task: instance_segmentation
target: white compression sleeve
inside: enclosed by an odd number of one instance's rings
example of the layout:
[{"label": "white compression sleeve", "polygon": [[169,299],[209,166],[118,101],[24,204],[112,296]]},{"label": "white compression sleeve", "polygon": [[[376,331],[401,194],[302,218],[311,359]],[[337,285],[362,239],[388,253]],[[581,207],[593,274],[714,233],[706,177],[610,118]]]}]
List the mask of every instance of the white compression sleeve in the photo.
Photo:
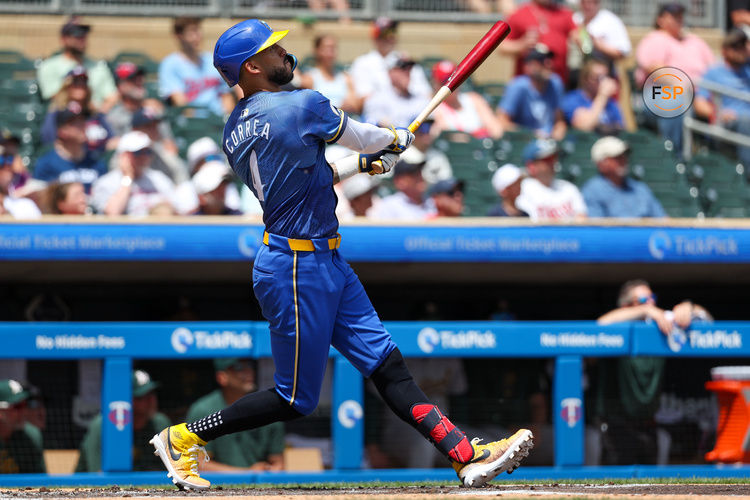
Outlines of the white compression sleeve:
[{"label": "white compression sleeve", "polygon": [[392,130],[361,122],[348,118],[346,127],[341,136],[336,143],[358,152],[365,153],[374,153],[383,149],[394,142],[394,134]]},{"label": "white compression sleeve", "polygon": [[359,173],[359,154],[353,154],[338,160],[332,164],[339,181],[344,180],[358,173]]}]

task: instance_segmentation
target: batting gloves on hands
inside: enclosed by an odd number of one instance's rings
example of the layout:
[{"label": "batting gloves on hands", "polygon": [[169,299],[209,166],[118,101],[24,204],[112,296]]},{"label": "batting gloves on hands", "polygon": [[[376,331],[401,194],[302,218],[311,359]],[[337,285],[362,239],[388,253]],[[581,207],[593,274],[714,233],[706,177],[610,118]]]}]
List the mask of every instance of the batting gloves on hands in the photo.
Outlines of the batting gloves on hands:
[{"label": "batting gloves on hands", "polygon": [[398,161],[398,155],[387,150],[383,150],[379,152],[370,154],[359,154],[358,161],[358,168],[360,172],[372,175],[381,174],[389,172]]},{"label": "batting gloves on hands", "polygon": [[392,126],[391,129],[394,134],[394,139],[393,143],[386,148],[386,150],[395,153],[399,154],[406,150],[410,145],[414,138],[414,134],[410,132],[407,128],[403,127],[394,128]]}]

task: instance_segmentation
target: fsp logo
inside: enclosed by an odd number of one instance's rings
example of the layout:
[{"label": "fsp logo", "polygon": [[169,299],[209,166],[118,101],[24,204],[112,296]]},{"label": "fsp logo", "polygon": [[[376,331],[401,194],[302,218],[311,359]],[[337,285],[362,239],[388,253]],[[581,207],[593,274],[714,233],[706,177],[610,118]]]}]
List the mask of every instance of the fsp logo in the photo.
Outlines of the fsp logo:
[{"label": "fsp logo", "polygon": [[359,420],[361,420],[363,416],[363,410],[361,405],[357,401],[351,400],[345,400],[339,407],[337,414],[338,419],[341,425],[349,429],[353,428]]},{"label": "fsp logo", "polygon": [[561,402],[561,415],[563,420],[567,423],[568,427],[573,428],[581,418],[582,414],[582,402],[580,398],[564,398]]},{"label": "fsp logo", "polygon": [[679,116],[688,110],[693,103],[694,90],[692,82],[684,72],[676,68],[670,67],[663,67],[652,72],[645,81],[642,93],[645,105],[651,112],[660,117],[669,118]]}]

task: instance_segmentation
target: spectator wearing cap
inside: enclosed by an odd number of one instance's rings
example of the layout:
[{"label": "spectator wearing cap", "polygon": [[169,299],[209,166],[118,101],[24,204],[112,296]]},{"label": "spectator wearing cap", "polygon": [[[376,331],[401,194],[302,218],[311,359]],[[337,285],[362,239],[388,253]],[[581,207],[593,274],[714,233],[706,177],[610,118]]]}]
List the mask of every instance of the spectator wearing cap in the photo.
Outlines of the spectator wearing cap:
[{"label": "spectator wearing cap", "polygon": [[528,144],[525,148],[522,155],[529,176],[521,181],[521,192],[516,201],[516,206],[521,210],[529,214],[531,220],[569,220],[585,218],[587,211],[582,195],[576,186],[569,182],[555,178],[555,166],[558,161],[558,146],[556,141],[548,139],[537,139]]},{"label": "spectator wearing cap", "polygon": [[521,184],[524,178],[523,172],[516,166],[512,164],[505,164],[494,173],[491,181],[494,190],[500,196],[501,200],[498,204],[489,209],[487,216],[529,217],[527,213],[519,209],[516,205],[516,201],[521,192]]},{"label": "spectator wearing cap", "polygon": [[20,382],[12,379],[0,380],[0,458],[0,474],[35,473],[45,473],[46,471],[43,459],[43,444],[40,430],[26,420],[26,406],[29,395]]},{"label": "spectator wearing cap", "polygon": [[551,137],[560,140],[565,136],[566,126],[562,110],[562,106],[564,95],[564,85],[559,76],[552,72],[552,54],[547,46],[538,44],[524,55],[523,74],[512,79],[507,87],[498,108],[498,116],[504,130],[514,130],[520,127],[533,130],[539,137]]},{"label": "spectator wearing cap", "polygon": [[553,54],[550,68],[566,83],[568,78],[568,69],[566,64],[568,51],[568,41],[576,38],[576,27],[572,11],[555,0],[533,0],[520,7],[507,19],[508,24],[513,28],[508,37],[499,47],[500,53],[515,57],[515,75],[527,74],[524,70],[525,57],[527,53],[533,49],[537,43],[541,43],[550,48]]},{"label": "spectator wearing cap", "polygon": [[[494,139],[501,137],[503,130],[502,126],[489,104],[481,95],[475,92],[465,92],[459,87],[442,102],[434,112],[436,134],[445,131],[459,131],[466,132],[478,138],[485,138],[490,137]],[[444,84],[456,68],[455,64],[447,59],[435,64],[432,69],[432,76],[434,87],[437,90]]]},{"label": "spectator wearing cap", "polygon": [[86,125],[85,129],[88,149],[96,155],[101,155],[106,149],[115,149],[117,142],[117,138],[107,122],[105,115],[97,111],[91,101],[91,89],[87,86],[88,76],[86,69],[82,66],[76,66],[67,75],[61,89],[53,98],[49,110],[41,127],[41,138],[43,143],[49,144],[55,141],[56,135],[56,113],[73,105],[80,106],[86,113]]},{"label": "spectator wearing cap", "polygon": [[175,207],[175,184],[163,173],[151,168],[152,157],[151,140],[145,133],[138,131],[130,131],[122,137],[117,150],[119,162],[118,168],[111,171],[97,180],[92,187],[92,203],[97,212],[109,215],[148,215],[153,208],[165,202]]},{"label": "spectator wearing cap", "polygon": [[439,181],[431,186],[427,192],[427,196],[432,199],[436,210],[434,217],[458,217],[462,216],[465,208],[464,203],[464,182],[453,178]]},{"label": "spectator wearing cap", "polygon": [[377,187],[377,179],[373,176],[361,176],[357,175],[345,180],[341,183],[343,194],[349,203],[351,210],[353,216],[368,217],[375,204],[375,198],[374,193]]},{"label": "spectator wearing cap", "polygon": [[199,200],[198,210],[194,215],[242,215],[241,211],[227,207],[226,202],[226,191],[228,186],[232,184],[233,176],[231,169],[222,161],[216,160],[212,160],[201,167],[191,180]]},{"label": "spectator wearing cap", "polygon": [[360,114],[364,99],[356,94],[353,81],[349,74],[337,68],[338,50],[338,40],[330,34],[324,34],[316,37],[313,42],[315,66],[301,76],[300,87],[316,90],[329,99],[332,104],[347,113]]},{"label": "spectator wearing cap", "polygon": [[412,118],[418,115],[428,102],[427,98],[421,95],[415,94],[410,91],[410,79],[415,62],[404,54],[399,54],[388,61],[388,73],[390,85],[380,89],[365,99],[363,111],[363,117],[365,121],[382,126],[407,126]]},{"label": "spectator wearing cap", "polygon": [[592,147],[591,152],[592,161],[596,164],[599,174],[586,182],[581,190],[587,207],[588,215],[594,217],[638,218],[647,217],[665,217],[666,213],[647,185],[628,177],[628,159],[629,145],[613,135],[597,140]]},{"label": "spectator wearing cap", "polygon": [[[709,69],[704,75],[702,81],[716,84],[745,93],[750,92],[750,70],[748,46],[748,39],[744,31],[737,29],[733,29],[727,34],[722,43],[722,50],[723,62]],[[746,135],[750,135],[750,103],[746,101],[718,93],[713,95],[699,84],[694,101],[695,112],[711,121]],[[737,146],[737,153],[740,160],[745,166],[750,166],[750,148],[742,146]]]},{"label": "spectator wearing cap", "polygon": [[400,155],[402,160],[412,163],[423,163],[422,173],[424,179],[429,186],[441,180],[453,177],[452,167],[450,161],[445,153],[432,146],[437,135],[433,134],[434,119],[428,118],[422,123],[414,133],[415,137],[412,142],[411,146]]},{"label": "spectator wearing cap", "polygon": [[[398,22],[386,17],[379,17],[373,23],[372,28],[373,50],[356,58],[351,65],[350,74],[353,80],[357,94],[364,99],[390,87],[389,69],[394,60],[398,59],[399,54],[396,50],[398,39]],[[409,93],[424,98],[429,99],[431,89],[424,72],[420,66],[415,65],[410,68]],[[405,126],[407,123],[397,125]]]},{"label": "spectator wearing cap", "polygon": [[219,116],[230,113],[234,107],[235,101],[231,90],[222,80],[214,66],[212,54],[201,51],[203,39],[200,19],[191,17],[177,17],[173,24],[173,32],[180,50],[167,56],[159,65],[159,96],[173,106],[195,106],[204,107]]},{"label": "spectator wearing cap", "polygon": [[[188,170],[192,177],[176,186],[176,209],[179,214],[193,214],[199,209],[199,199],[192,178],[203,166],[212,161],[226,162],[225,156],[213,139],[209,137],[203,137],[193,142],[188,148],[186,156]],[[225,206],[230,210],[248,214],[262,214],[262,210],[257,199],[247,187],[243,185],[241,194],[233,182],[226,186]]]},{"label": "spectator wearing cap", "polygon": [[[283,453],[284,447],[284,427],[282,422],[275,422],[268,425],[222,437],[210,442],[205,446],[211,460],[201,465],[203,471],[231,472],[251,471],[279,471],[284,469]],[[215,379],[219,388],[199,399],[189,407],[186,420],[197,421],[227,407],[244,396],[257,390],[256,365],[255,360],[237,358],[214,359]]]},{"label": "spectator wearing cap", "polygon": [[88,147],[88,139],[86,135],[86,125],[89,114],[78,102],[71,102],[67,108],[55,112],[56,136],[53,149],[39,158],[34,168],[33,177],[48,182],[81,182],[86,188],[87,192],[90,192],[92,184],[108,171],[106,165],[98,159],[98,155],[91,151]]},{"label": "spectator wearing cap", "polygon": [[[152,380],[149,374],[143,370],[134,370],[132,374],[132,420],[133,442],[132,452],[133,464],[132,471],[160,470],[163,466],[159,458],[155,456],[149,441],[160,429],[171,425],[169,418],[158,410],[158,401],[156,389],[160,387],[159,383]],[[102,417],[99,413],[91,422],[87,431],[81,443],[79,459],[75,472],[97,472],[101,470],[102,430]]]},{"label": "spectator wearing cap", "polygon": [[579,88],[568,93],[563,100],[562,106],[566,121],[575,129],[585,131],[596,131],[600,133],[612,133],[623,129],[624,125],[621,111],[614,97],[618,89],[617,81],[609,76],[608,64],[601,59],[591,58],[584,65],[580,73]]},{"label": "spectator wearing cap", "polygon": [[[106,115],[107,121],[116,135],[121,136],[132,129],[132,121],[134,113],[144,107],[148,107],[158,112],[163,112],[163,105],[158,99],[147,98],[147,91],[145,85],[145,69],[129,61],[119,62],[115,69],[115,74],[119,99],[117,104]],[[173,134],[167,121],[160,121],[160,133],[165,137],[172,138]]]},{"label": "spectator wearing cap", "polygon": [[139,131],[145,133],[151,141],[151,147],[153,154],[151,168],[161,172],[168,176],[175,184],[189,180],[189,174],[187,164],[178,156],[178,147],[171,136],[171,132],[166,124],[167,131],[170,135],[163,135],[166,122],[160,107],[143,106],[133,113],[131,125],[133,131]]},{"label": "spectator wearing cap", "polygon": [[394,166],[393,175],[393,184],[397,192],[383,198],[372,215],[374,219],[391,220],[409,220],[414,221],[425,220],[434,216],[436,212],[434,202],[430,197],[425,198],[427,186],[422,175],[422,169],[425,163],[409,163],[402,159]]},{"label": "spectator wearing cap", "polygon": [[666,66],[676,67],[685,72],[693,82],[699,82],[706,70],[715,62],[713,53],[705,41],[701,38],[684,30],[684,18],[685,8],[681,3],[675,2],[659,4],[655,21],[655,29],[642,38],[636,49],[636,60],[638,67],[636,71],[636,80],[641,87],[648,75],[656,69]]},{"label": "spectator wearing cap", "polygon": [[91,29],[90,25],[83,24],[78,17],[72,17],[61,27],[61,37],[62,51],[58,54],[45,59],[39,66],[37,77],[42,98],[46,100],[50,99],[58,93],[62,87],[65,79],[72,69],[78,66],[83,66],[86,70],[88,77],[87,83],[91,90],[91,99],[93,104],[99,111],[106,112],[117,102],[117,94],[114,80],[108,66],[105,61],[92,60],[85,56],[89,33]]},{"label": "spectator wearing cap", "polygon": [[[601,7],[601,0],[580,0],[580,12],[576,12],[573,17],[575,22],[583,31],[581,43],[584,54],[596,54],[603,57],[609,63],[618,61],[628,56],[633,49],[625,25],[621,19],[611,11]],[[587,48],[585,39],[591,45]]]}]

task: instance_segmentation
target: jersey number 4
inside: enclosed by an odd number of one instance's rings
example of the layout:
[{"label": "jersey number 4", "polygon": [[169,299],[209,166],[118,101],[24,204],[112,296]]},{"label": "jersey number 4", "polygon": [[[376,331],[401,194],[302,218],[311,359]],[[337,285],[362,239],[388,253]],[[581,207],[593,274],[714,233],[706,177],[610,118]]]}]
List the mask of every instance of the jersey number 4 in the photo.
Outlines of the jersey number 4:
[{"label": "jersey number 4", "polygon": [[264,201],[263,185],[261,181],[259,169],[256,152],[253,149],[250,154],[249,163],[251,174],[252,179],[252,183],[257,195],[259,201]]}]

